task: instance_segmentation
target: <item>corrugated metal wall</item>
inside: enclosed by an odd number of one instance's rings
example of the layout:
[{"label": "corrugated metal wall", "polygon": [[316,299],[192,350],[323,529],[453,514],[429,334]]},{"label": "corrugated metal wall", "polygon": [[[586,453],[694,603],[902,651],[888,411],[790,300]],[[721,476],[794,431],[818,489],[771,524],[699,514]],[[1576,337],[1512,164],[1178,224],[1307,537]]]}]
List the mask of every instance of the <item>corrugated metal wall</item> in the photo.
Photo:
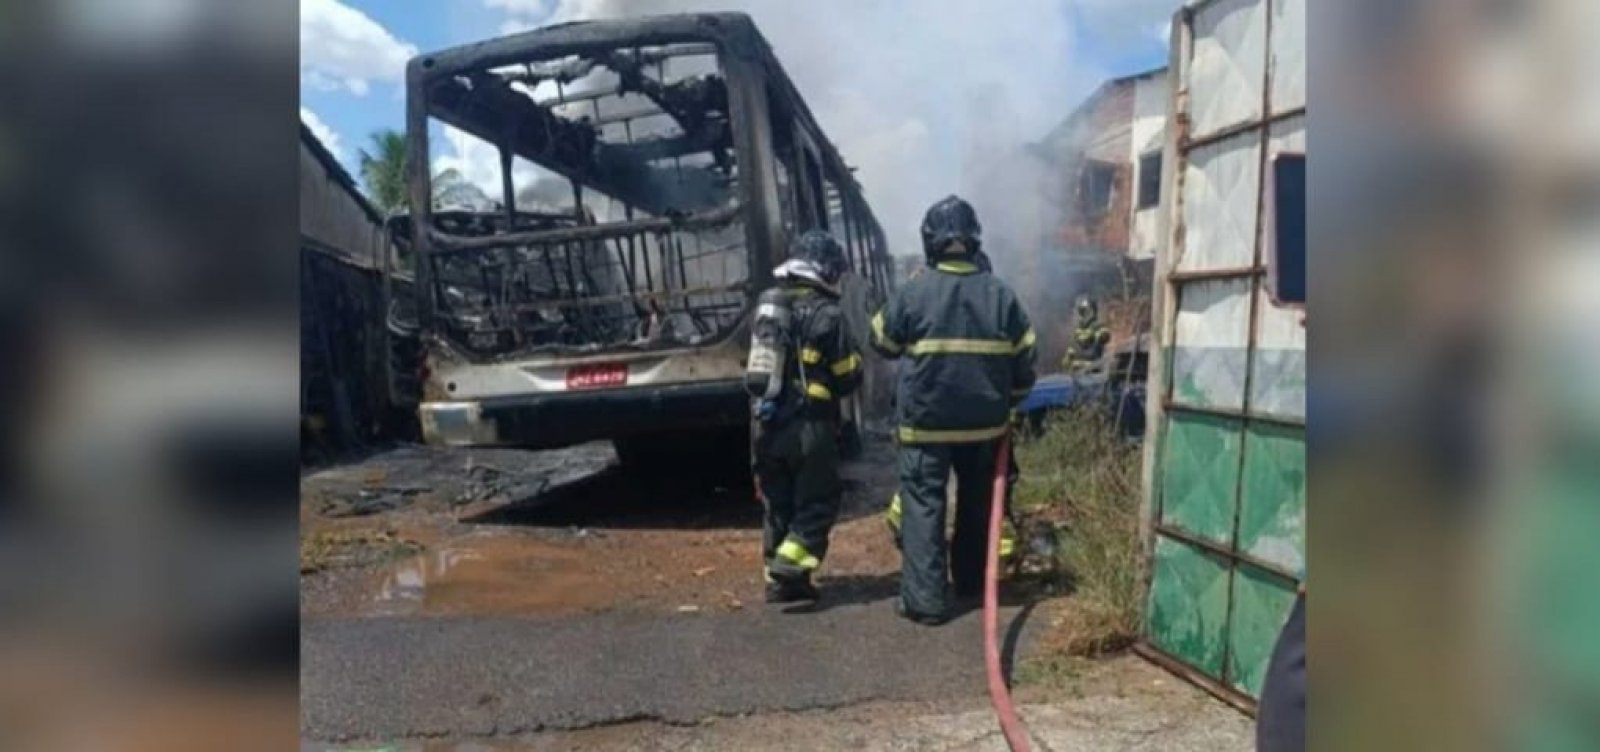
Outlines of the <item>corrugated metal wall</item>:
[{"label": "corrugated metal wall", "polygon": [[1305,567],[1305,336],[1298,312],[1274,308],[1264,288],[1263,225],[1263,172],[1273,152],[1305,149],[1304,0],[1207,0],[1179,14],[1173,58],[1176,115],[1187,117],[1187,134],[1176,128],[1163,191],[1176,200],[1168,215],[1168,236],[1157,256],[1157,293],[1162,351],[1152,425],[1160,427],[1149,447],[1147,527],[1152,558],[1145,645],[1200,672],[1222,690],[1250,699],[1258,695],[1266,663]]},{"label": "corrugated metal wall", "polygon": [[312,151],[312,147],[302,139],[300,151],[300,224],[302,237],[311,239],[322,249],[369,269],[383,269],[382,254],[390,247],[379,223],[352,194],[353,188],[348,187],[329,171]]},{"label": "corrugated metal wall", "polygon": [[390,376],[410,378],[415,366],[407,359],[395,360],[408,344],[394,341],[386,327],[385,256],[394,253],[375,211],[358,196],[353,182],[313,138],[303,131],[300,161],[300,258],[302,459],[323,458],[379,441],[414,436],[415,430],[409,413],[415,402],[408,390],[397,389]]}]

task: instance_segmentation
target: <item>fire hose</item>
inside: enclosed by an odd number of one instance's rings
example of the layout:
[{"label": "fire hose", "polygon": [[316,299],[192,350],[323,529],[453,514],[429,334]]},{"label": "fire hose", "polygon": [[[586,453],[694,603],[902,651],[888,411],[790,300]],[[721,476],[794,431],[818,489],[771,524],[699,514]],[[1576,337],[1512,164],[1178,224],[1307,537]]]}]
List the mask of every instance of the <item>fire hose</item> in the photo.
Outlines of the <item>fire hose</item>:
[{"label": "fire hose", "polygon": [[998,443],[992,492],[987,551],[983,612],[984,646],[988,686],[991,703],[1009,749],[1013,752],[1029,752],[1031,747],[1026,729],[1016,712],[1002,671],[998,638],[998,607],[999,547],[1006,501],[1010,446],[1010,437],[1006,434]]}]

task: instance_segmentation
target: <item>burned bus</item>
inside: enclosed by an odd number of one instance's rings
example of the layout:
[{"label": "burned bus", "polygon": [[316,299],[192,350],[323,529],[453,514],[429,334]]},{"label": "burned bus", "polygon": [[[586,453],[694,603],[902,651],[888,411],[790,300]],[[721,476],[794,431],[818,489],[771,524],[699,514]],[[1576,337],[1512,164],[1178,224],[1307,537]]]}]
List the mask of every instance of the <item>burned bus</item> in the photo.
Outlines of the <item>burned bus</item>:
[{"label": "burned bus", "polygon": [[[425,438],[440,444],[547,446],[610,438],[625,462],[646,461],[706,446],[686,435],[737,437],[748,424],[748,402],[741,385],[753,302],[787,254],[787,240],[810,228],[829,229],[847,249],[853,270],[844,285],[846,319],[864,343],[867,317],[892,286],[892,267],[882,231],[844,159],[835,151],[752,21],[744,14],[694,14],[627,20],[563,24],[419,56],[407,68],[410,213],[402,234],[415,259],[417,328],[422,341],[424,392],[419,416]],[[429,141],[436,131],[480,141],[498,157],[499,195],[477,208],[436,210]],[[873,364],[862,397],[841,405],[846,425],[858,426],[870,403],[887,400],[882,364]]]}]

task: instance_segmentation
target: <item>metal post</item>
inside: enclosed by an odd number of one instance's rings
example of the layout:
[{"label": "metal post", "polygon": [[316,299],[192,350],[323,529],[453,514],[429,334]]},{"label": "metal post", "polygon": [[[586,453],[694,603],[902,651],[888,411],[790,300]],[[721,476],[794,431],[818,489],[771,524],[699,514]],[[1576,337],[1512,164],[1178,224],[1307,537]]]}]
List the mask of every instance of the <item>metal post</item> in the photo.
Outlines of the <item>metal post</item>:
[{"label": "metal post", "polygon": [[499,148],[500,164],[502,171],[502,183],[503,205],[507,233],[515,230],[515,219],[516,205],[515,190],[513,178],[513,164],[514,156],[507,142],[502,142]]}]

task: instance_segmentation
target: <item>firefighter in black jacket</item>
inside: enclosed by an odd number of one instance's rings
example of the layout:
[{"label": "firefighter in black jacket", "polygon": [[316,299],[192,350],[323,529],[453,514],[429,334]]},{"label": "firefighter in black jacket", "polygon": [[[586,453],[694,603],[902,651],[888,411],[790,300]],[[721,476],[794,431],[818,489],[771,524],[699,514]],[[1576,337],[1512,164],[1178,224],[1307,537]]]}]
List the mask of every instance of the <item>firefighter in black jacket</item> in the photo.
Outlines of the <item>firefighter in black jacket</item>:
[{"label": "firefighter in black jacket", "polygon": [[842,490],[838,473],[839,401],[852,393],[860,383],[863,361],[844,325],[839,304],[838,282],[848,266],[842,248],[830,234],[816,229],[803,234],[791,248],[790,258],[773,272],[791,308],[788,338],[794,348],[783,369],[784,383],[776,398],[756,403],[754,431],[754,470],[766,507],[763,542],[768,602],[815,600],[819,594],[811,578],[827,552],[829,534],[837,518]]},{"label": "firefighter in black jacket", "polygon": [[[923,623],[940,623],[951,615],[950,581],[956,598],[973,599],[982,593],[986,550],[986,529],[998,439],[1008,431],[1011,409],[1028,394],[1035,380],[1035,332],[1012,290],[981,265],[981,227],[970,204],[952,195],[930,207],[920,230],[930,271],[907,282],[873,319],[873,347],[886,357],[908,359],[900,374],[897,396],[902,555],[901,595],[896,608],[905,617]],[[944,537],[947,477],[953,467],[957,480],[957,520],[948,553]]]}]

